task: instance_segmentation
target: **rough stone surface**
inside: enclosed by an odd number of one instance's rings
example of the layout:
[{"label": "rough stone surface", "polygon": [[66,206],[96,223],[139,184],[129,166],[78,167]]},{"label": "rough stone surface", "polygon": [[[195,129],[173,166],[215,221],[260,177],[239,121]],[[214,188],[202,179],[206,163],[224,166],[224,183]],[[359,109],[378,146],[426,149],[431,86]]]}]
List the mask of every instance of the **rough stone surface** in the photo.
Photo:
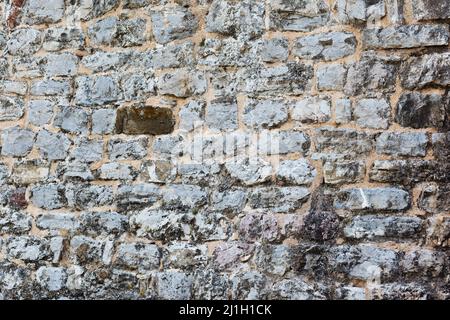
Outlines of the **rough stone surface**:
[{"label": "rough stone surface", "polygon": [[419,128],[440,128],[444,126],[444,121],[446,118],[445,101],[441,95],[435,94],[422,94],[418,92],[404,93],[400,98],[397,105],[396,121],[404,127]]},{"label": "rough stone surface", "polygon": [[429,46],[443,46],[448,45],[449,37],[448,27],[441,25],[412,25],[410,26],[401,26],[378,29],[379,28],[371,29],[366,29],[363,34],[363,46],[366,48],[381,48],[386,49],[424,47]]},{"label": "rough stone surface", "polygon": [[450,197],[450,106],[449,0],[4,0],[0,6],[0,104],[0,300],[48,300],[269,299],[389,299],[449,299]]}]

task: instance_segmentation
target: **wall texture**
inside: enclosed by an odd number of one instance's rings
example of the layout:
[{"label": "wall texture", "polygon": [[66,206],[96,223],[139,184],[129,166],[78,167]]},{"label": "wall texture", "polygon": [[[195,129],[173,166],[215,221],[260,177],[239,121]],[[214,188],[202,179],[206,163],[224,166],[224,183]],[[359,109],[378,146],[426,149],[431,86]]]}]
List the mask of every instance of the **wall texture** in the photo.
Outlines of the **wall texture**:
[{"label": "wall texture", "polygon": [[0,68],[0,298],[224,299],[249,299],[450,299],[450,188],[450,105],[449,0],[0,0]]}]

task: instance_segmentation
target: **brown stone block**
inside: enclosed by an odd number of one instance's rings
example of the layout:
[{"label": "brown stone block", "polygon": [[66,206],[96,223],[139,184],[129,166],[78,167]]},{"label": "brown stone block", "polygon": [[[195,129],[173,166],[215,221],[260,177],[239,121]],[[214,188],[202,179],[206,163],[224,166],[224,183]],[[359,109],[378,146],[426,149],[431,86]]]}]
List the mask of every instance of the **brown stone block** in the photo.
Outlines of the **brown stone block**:
[{"label": "brown stone block", "polygon": [[168,134],[173,131],[175,123],[172,110],[168,108],[162,108],[150,106],[132,106],[118,109],[116,121],[116,133],[121,133],[133,135],[144,134],[151,134],[155,135]]}]

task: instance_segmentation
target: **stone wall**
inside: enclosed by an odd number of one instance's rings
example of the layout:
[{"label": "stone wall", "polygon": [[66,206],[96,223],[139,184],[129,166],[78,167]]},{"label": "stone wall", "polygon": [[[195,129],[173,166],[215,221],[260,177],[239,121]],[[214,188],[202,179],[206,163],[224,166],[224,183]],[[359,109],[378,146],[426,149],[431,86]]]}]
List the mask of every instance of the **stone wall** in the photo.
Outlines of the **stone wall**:
[{"label": "stone wall", "polygon": [[0,297],[6,299],[41,298],[178,299],[450,299],[450,190],[450,105],[449,0],[0,0],[0,66]]}]

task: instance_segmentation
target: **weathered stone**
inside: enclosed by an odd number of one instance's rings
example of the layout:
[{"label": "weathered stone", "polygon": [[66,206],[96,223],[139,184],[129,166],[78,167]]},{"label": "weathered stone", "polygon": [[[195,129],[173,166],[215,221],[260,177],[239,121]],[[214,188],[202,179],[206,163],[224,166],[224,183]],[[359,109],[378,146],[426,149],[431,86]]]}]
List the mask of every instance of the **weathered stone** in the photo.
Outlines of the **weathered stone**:
[{"label": "weathered stone", "polygon": [[149,57],[150,55],[151,64],[155,69],[172,68],[176,68],[190,66],[194,64],[194,44],[188,40],[187,42],[180,44],[169,44],[165,46],[156,48],[153,50],[148,52]]},{"label": "weathered stone", "polygon": [[118,188],[115,198],[115,202],[119,209],[123,210],[144,208],[149,207],[159,200],[161,196],[160,191],[158,185],[152,184],[139,184],[135,185],[123,185]]},{"label": "weathered stone", "polygon": [[163,264],[165,267],[172,268],[188,270],[192,268],[197,269],[198,267],[206,265],[207,259],[207,245],[196,245],[185,243],[179,242],[175,242],[167,247]]},{"label": "weathered stone", "polygon": [[425,156],[427,150],[428,138],[425,133],[411,133],[393,132],[395,133],[384,132],[377,138],[376,147],[377,153],[382,154],[386,154],[396,156]]},{"label": "weathered stone", "polygon": [[103,180],[133,180],[137,176],[137,172],[135,170],[131,165],[114,162],[106,163],[101,166],[98,170],[99,178]]},{"label": "weathered stone", "polygon": [[375,188],[371,189],[363,188],[357,189],[349,189],[343,190],[338,194],[334,204],[337,209],[341,209],[354,211],[369,210],[401,211],[407,209],[410,204],[410,196],[408,192],[397,188]]},{"label": "weathered stone", "polygon": [[31,87],[31,95],[40,96],[67,96],[71,94],[72,88],[71,81],[67,80],[45,79],[43,80],[37,80],[32,82]]},{"label": "weathered stone", "polygon": [[43,49],[47,51],[57,51],[68,48],[73,49],[82,49],[84,44],[84,36],[82,30],[78,28],[74,27],[52,27],[45,30],[44,34]]},{"label": "weathered stone", "polygon": [[175,123],[172,110],[168,108],[162,108],[150,106],[133,106],[131,107],[121,108],[117,111],[115,131],[116,133],[135,134],[154,134],[152,135],[168,134],[173,131]]},{"label": "weathered stone", "polygon": [[264,245],[259,247],[256,253],[255,258],[255,263],[258,268],[271,275],[278,276],[283,276],[291,269],[292,251],[290,246],[284,245]]},{"label": "weathered stone", "polygon": [[240,264],[242,260],[246,261],[250,255],[250,258],[254,250],[254,245],[246,242],[234,241],[225,244],[219,244],[215,249],[213,253],[213,265],[215,269],[222,270],[231,270]]},{"label": "weathered stone", "polygon": [[256,300],[263,299],[267,294],[265,289],[268,281],[264,275],[257,271],[250,270],[248,271],[238,271],[232,275],[230,280],[232,284],[231,288],[232,292],[231,299],[248,300]]},{"label": "weathered stone", "polygon": [[153,72],[130,72],[123,75],[120,83],[123,94],[123,99],[126,101],[144,101],[150,97],[154,96],[156,93],[156,81]]},{"label": "weathered stone", "polygon": [[236,101],[232,100],[214,100],[207,106],[205,120],[207,125],[210,129],[224,131],[234,130],[238,128],[237,119],[238,121],[238,107]]},{"label": "weathered stone", "polygon": [[145,19],[140,18],[121,20],[113,16],[98,21],[89,27],[88,31],[88,35],[92,44],[97,46],[102,45],[129,47],[142,45],[146,41],[147,37],[145,30],[147,22]]},{"label": "weathered stone", "polygon": [[210,199],[212,210],[218,211],[223,213],[229,216],[234,216],[240,212],[244,207],[246,202],[247,196],[245,191],[241,189],[230,189],[222,192],[217,191],[212,194]]},{"label": "weathered stone", "polygon": [[400,98],[397,105],[397,111],[395,119],[399,124],[405,127],[420,128],[438,128],[443,126],[445,118],[445,110],[444,101],[441,95],[437,94],[423,94],[418,92],[404,93]]},{"label": "weathered stone", "polygon": [[43,126],[49,123],[53,116],[53,111],[54,103],[50,100],[30,100],[28,108],[28,118],[31,124],[38,126]]},{"label": "weathered stone", "polygon": [[[124,0],[123,3],[123,7],[127,9],[132,9],[144,7],[155,2],[154,0]],[[155,1],[158,2],[158,1],[159,0]]]},{"label": "weathered stone", "polygon": [[312,0],[302,1],[293,1],[275,0],[270,3],[271,7],[270,16],[270,28],[285,31],[298,31],[307,32],[325,25],[329,19],[329,9],[325,1],[321,0],[317,1]]},{"label": "weathered stone", "polygon": [[334,108],[335,120],[337,124],[342,124],[350,122],[352,119],[352,112],[353,114],[352,106],[352,102],[351,100],[346,98],[341,98],[343,99],[336,99],[334,103]]},{"label": "weathered stone", "polygon": [[54,231],[62,231],[75,232],[79,230],[80,224],[75,215],[73,214],[55,213],[57,214],[42,214],[37,217],[36,222],[36,226],[41,229],[44,229]]},{"label": "weathered stone", "polygon": [[202,44],[202,46],[198,52],[199,60],[198,58],[198,63],[203,65],[212,66],[229,67],[246,66],[256,63],[256,58],[255,51],[259,49],[253,48],[249,43],[241,41],[240,39],[229,38],[223,39],[215,39],[207,38]]},{"label": "weathered stone", "polygon": [[373,135],[365,132],[348,129],[337,129],[329,127],[316,129],[316,139],[315,137],[316,148],[318,152],[329,153],[340,153],[348,155],[368,154],[373,149]]},{"label": "weathered stone", "polygon": [[10,37],[7,43],[7,49],[10,55],[19,55],[23,56],[36,53],[41,47],[42,43],[42,34],[39,30],[33,29],[18,29],[11,33]]},{"label": "weathered stone", "polygon": [[31,189],[31,196],[30,198],[33,204],[37,207],[47,209],[58,209],[63,207],[67,202],[65,195],[65,190],[64,186],[56,183],[52,183],[45,185],[37,185]]},{"label": "weathered stone", "polygon": [[312,209],[310,213],[304,217],[304,226],[301,231],[302,236],[308,239],[321,242],[330,240],[334,239],[337,235],[339,228],[339,220],[336,214],[329,209],[329,211],[325,211],[314,209]]},{"label": "weathered stone", "polygon": [[334,2],[334,8],[336,12],[336,18],[339,23],[351,23],[360,24],[364,22],[371,22],[378,21],[386,15],[385,4],[385,0],[376,0],[372,1],[360,0],[338,0]]},{"label": "weathered stone", "polygon": [[22,185],[27,185],[36,183],[44,181],[48,177],[49,173],[49,165],[39,160],[21,160],[23,161],[16,162],[13,168],[10,180],[17,184]]},{"label": "weathered stone", "polygon": [[159,248],[155,245],[143,243],[123,243],[118,246],[114,263],[114,265],[131,269],[147,270],[158,269],[160,261],[161,255]]},{"label": "weathered stone", "polygon": [[206,103],[203,101],[191,101],[181,109],[179,113],[180,120],[179,127],[182,130],[191,131],[197,128],[202,126],[204,122]]},{"label": "weathered stone", "polygon": [[326,122],[330,119],[331,113],[331,104],[329,99],[324,97],[314,96],[316,97],[310,97],[301,100],[297,102],[293,105],[291,113],[292,119],[305,123],[321,123]]},{"label": "weathered stone", "polygon": [[307,188],[301,187],[261,187],[251,191],[248,196],[248,201],[251,208],[258,209],[267,209],[274,212],[283,213],[294,211],[298,209],[308,200],[310,193]]},{"label": "weathered stone", "polygon": [[198,19],[189,9],[179,6],[174,7],[167,7],[160,10],[151,10],[150,14],[152,19],[152,28],[155,39],[158,43],[165,44],[174,40],[187,38],[193,35],[197,29],[198,25]]},{"label": "weathered stone", "polygon": [[344,229],[344,233],[346,237],[356,239],[361,239],[365,238],[369,239],[378,238],[415,238],[423,229],[423,223],[421,219],[417,217],[403,217],[389,216],[365,215],[363,216],[356,216]]},{"label": "weathered stone", "polygon": [[138,236],[145,236],[151,239],[157,240],[168,241],[186,239],[186,237],[190,231],[188,225],[193,219],[191,215],[177,211],[178,212],[170,211],[142,211],[142,212],[135,214],[130,217],[130,226],[135,229]]},{"label": "weathered stone", "polygon": [[23,116],[24,112],[24,103],[23,99],[16,97],[3,96],[1,97],[0,98],[0,121],[4,121],[17,120],[21,118]]},{"label": "weathered stone", "polygon": [[56,169],[56,176],[62,181],[75,180],[86,181],[90,181],[95,179],[87,163],[73,162],[66,162],[64,163],[60,162]]},{"label": "weathered stone", "polygon": [[183,69],[179,69],[174,72],[167,72],[161,75],[159,79],[157,84],[158,92],[163,95],[171,95],[183,98],[203,94],[206,90],[207,84],[205,76],[203,72],[194,70]]},{"label": "weathered stone", "polygon": [[35,261],[44,260],[48,255],[48,242],[44,239],[33,236],[21,236],[19,237],[12,237],[8,240],[7,247],[7,254],[10,258],[23,260],[27,262],[31,262]]},{"label": "weathered stone", "polygon": [[278,38],[266,39],[262,40],[258,53],[261,57],[264,62],[273,62],[286,61],[289,55],[289,51],[288,40],[283,37],[276,37]]},{"label": "weathered stone", "polygon": [[67,11],[69,16],[73,16],[77,20],[87,21],[100,16],[112,10],[118,6],[120,1],[118,0],[104,0],[97,2],[93,2],[90,0],[78,0],[77,2],[69,3],[72,5],[67,7]]},{"label": "weathered stone", "polygon": [[175,184],[169,186],[162,194],[163,208],[173,210],[177,209],[180,210],[185,210],[198,208],[206,203],[207,199],[207,193],[202,187],[191,185],[183,185]]},{"label": "weathered stone", "polygon": [[55,23],[61,20],[64,14],[65,6],[64,0],[30,0],[25,3],[23,8],[22,21],[27,24],[34,24]]},{"label": "weathered stone", "polygon": [[33,146],[35,138],[35,133],[28,129],[23,129],[18,126],[5,129],[1,132],[2,145],[1,154],[4,156],[22,157],[27,155],[31,150]]},{"label": "weathered stone", "polygon": [[354,96],[354,95],[358,95],[375,90],[390,92],[395,91],[396,74],[398,69],[397,62],[395,59],[389,60],[389,58],[384,58],[376,55],[370,51],[362,55],[361,60],[349,65],[346,83],[344,89],[344,93]]},{"label": "weathered stone", "polygon": [[446,160],[450,159],[450,130],[449,132],[443,133],[433,133],[432,136],[432,143],[433,153],[435,157],[436,158],[440,160],[446,161]]},{"label": "weathered stone", "polygon": [[64,288],[67,277],[65,269],[61,267],[46,267],[44,266],[39,268],[36,272],[36,280],[41,286],[47,290],[51,291],[58,291]]},{"label": "weathered stone", "polygon": [[80,137],[75,143],[75,147],[71,154],[71,158],[81,162],[85,162],[88,163],[100,161],[102,159],[103,149],[103,140],[93,139],[89,139],[85,137]]},{"label": "weathered stone", "polygon": [[286,154],[299,152],[302,154],[306,154],[310,148],[311,142],[309,136],[303,132],[291,130],[283,131],[270,132],[260,136],[258,148],[259,154],[264,155],[264,154],[269,155]]},{"label": "weathered stone", "polygon": [[[12,63],[12,70],[16,77],[23,78],[35,78],[43,76],[43,72],[42,67],[43,57],[35,57],[25,56],[23,57],[17,57],[13,58]],[[4,75],[7,70],[8,66],[5,60],[0,59],[0,78],[2,78],[2,70]]]},{"label": "weathered stone", "polygon": [[31,230],[32,224],[32,217],[27,214],[22,212],[9,209],[5,209],[1,208],[0,211],[0,232],[7,234],[20,234],[25,233]]},{"label": "weathered stone", "polygon": [[386,49],[423,47],[430,46],[440,46],[447,45],[449,41],[449,31],[447,26],[439,25],[406,25],[400,26],[382,28],[368,29],[364,30],[362,37],[363,46],[367,49],[377,49],[381,48]]},{"label": "weathered stone", "polygon": [[123,140],[119,138],[111,139],[108,145],[108,151],[110,160],[138,159],[144,158],[147,154],[147,149],[148,139],[144,137],[134,139],[130,140]]},{"label": "weathered stone", "polygon": [[166,135],[164,136],[159,136],[154,140],[152,148],[155,155],[159,157],[159,159],[163,160],[167,160],[173,157],[178,157],[183,156],[185,151],[185,147],[184,143],[185,139],[182,135]]},{"label": "weathered stone", "polygon": [[446,261],[445,263],[446,255],[441,252],[435,252],[431,250],[425,249],[418,249],[406,253],[402,260],[400,262],[400,266],[402,267],[402,271],[410,275],[418,274],[421,277],[436,277],[440,275],[443,271],[445,267]]},{"label": "weathered stone", "polygon": [[264,4],[254,0],[234,1],[236,0],[213,0],[206,18],[206,30],[209,32],[213,32],[237,38],[251,39],[257,37],[263,32],[264,26],[264,12],[265,14]]},{"label": "weathered stone", "polygon": [[120,94],[118,85],[117,80],[109,76],[81,76],[76,78],[76,85],[75,102],[80,105],[84,106],[99,105],[103,105],[109,103],[114,102],[120,99]]},{"label": "weathered stone", "polygon": [[288,184],[303,185],[308,185],[312,183],[316,175],[316,170],[307,160],[303,159],[299,159],[297,160],[285,160],[281,162],[276,170],[275,174],[277,179],[283,182]]},{"label": "weathered stone", "polygon": [[54,126],[60,128],[64,131],[72,133],[87,133],[88,129],[88,116],[87,112],[80,108],[76,108],[63,106],[59,108],[58,112],[57,112],[53,122]]},{"label": "weathered stone", "polygon": [[445,0],[419,0],[414,3],[413,10],[414,17],[419,20],[446,19],[450,18],[450,4]]},{"label": "weathered stone", "polygon": [[124,233],[128,228],[128,217],[124,215],[114,212],[85,212],[81,214],[80,219],[81,228],[83,232],[91,236],[96,236],[100,234],[111,234],[118,235]]},{"label": "weathered stone", "polygon": [[254,213],[250,214],[245,214],[239,223],[238,231],[240,239],[245,241],[252,242],[258,241],[259,242],[272,242],[279,241],[281,233],[279,224],[276,217],[274,215]]},{"label": "weathered stone", "polygon": [[438,216],[433,218],[432,218],[430,222],[430,226],[427,232],[428,234],[428,241],[433,247],[437,247],[448,248],[450,245],[450,219],[445,216]]},{"label": "weathered stone", "polygon": [[104,186],[85,184],[71,184],[66,186],[65,195],[67,199],[67,206],[78,209],[86,209],[96,207],[100,207],[108,205],[112,203],[113,199],[113,192],[111,186]]},{"label": "weathered stone", "polygon": [[400,70],[402,86],[408,89],[419,89],[428,86],[446,86],[450,85],[450,72],[448,72],[450,64],[450,53],[446,52],[442,53],[427,54],[420,56],[412,57],[403,63]]},{"label": "weathered stone", "polygon": [[101,262],[102,253],[103,249],[103,244],[101,241],[93,239],[89,237],[76,235],[72,238],[70,242],[70,250],[72,254],[72,259],[74,263],[83,265],[90,263],[97,263]]},{"label": "weathered stone", "polygon": [[163,299],[186,300],[190,299],[192,294],[191,290],[193,285],[193,277],[183,272],[175,271],[167,271],[163,272],[159,272],[157,275],[157,290],[158,296]]},{"label": "weathered stone", "polygon": [[60,54],[47,54],[45,58],[45,64],[43,67],[45,75],[49,77],[58,76],[72,76],[76,74],[78,70],[78,65],[79,59],[74,54],[68,53],[62,53]]},{"label": "weathered stone", "polygon": [[81,64],[86,68],[95,72],[103,72],[111,70],[119,70],[130,58],[131,53],[127,52],[112,52],[98,51],[93,54],[86,56],[81,60]]},{"label": "weathered stone", "polygon": [[168,160],[151,160],[143,162],[141,169],[141,174],[144,180],[150,182],[159,183],[163,183],[172,182],[176,178],[177,168],[172,161]]},{"label": "weathered stone", "polygon": [[320,90],[328,90],[333,91],[342,90],[345,84],[347,69],[344,65],[336,63],[332,64],[323,65],[319,66],[317,70],[317,88]]},{"label": "weathered stone", "polygon": [[386,129],[389,127],[390,119],[390,106],[387,100],[383,99],[362,99],[358,100],[353,111],[353,114],[358,125],[364,128],[379,129]]},{"label": "weathered stone", "polygon": [[293,50],[293,55],[306,59],[318,59],[328,61],[339,59],[353,54],[356,50],[357,41],[355,37],[352,33],[344,32],[332,32],[330,33],[325,33],[297,38]]},{"label": "weathered stone", "polygon": [[437,214],[441,213],[445,213],[449,206],[450,202],[450,187],[448,184],[434,185],[432,184],[424,186],[424,187],[420,195],[418,206],[422,209],[429,213]]},{"label": "weathered stone", "polygon": [[376,160],[370,172],[369,176],[371,181],[382,182],[386,182],[408,184],[429,181],[439,181],[446,182],[450,178],[450,174],[448,172],[449,165],[431,160]]},{"label": "weathered stone", "polygon": [[409,283],[405,284],[397,283],[389,283],[377,286],[370,291],[370,296],[372,299],[385,300],[389,299],[392,300],[423,300],[427,299],[428,294],[429,290],[428,290],[421,285],[416,283]]},{"label": "weathered stone", "polygon": [[226,162],[225,166],[228,172],[232,177],[237,179],[241,182],[246,185],[253,185],[267,181],[271,177],[272,173],[272,165],[261,158],[251,158],[238,158],[232,159]]},{"label": "weathered stone", "polygon": [[324,294],[314,286],[305,281],[305,279],[295,277],[297,278],[285,279],[276,283],[272,292],[271,293],[271,299],[288,300],[321,300],[325,299]]},{"label": "weathered stone", "polygon": [[288,109],[285,101],[279,99],[275,100],[250,99],[245,106],[243,117],[243,121],[246,126],[250,128],[273,128],[279,126],[288,120]]},{"label": "weathered stone", "polygon": [[[218,212],[213,212],[201,211],[199,215],[198,213],[195,218],[195,223],[193,226],[193,232],[192,237],[193,241],[199,242],[218,241],[225,241],[229,240],[232,234],[232,224],[227,220],[225,216]],[[196,209],[193,210],[196,212]]]},{"label": "weathered stone", "polygon": [[251,95],[276,95],[281,93],[286,94],[299,95],[310,89],[313,76],[313,70],[312,66],[296,62],[287,62],[287,63],[279,66],[269,67],[253,67],[243,70],[241,77],[242,87],[243,91]]},{"label": "weathered stone", "polygon": [[210,185],[212,183],[217,183],[220,179],[220,173],[221,169],[219,164],[215,163],[210,164],[204,163],[179,163],[177,170],[182,182],[182,183],[206,186]]},{"label": "weathered stone", "polygon": [[114,129],[116,121],[116,110],[110,109],[100,109],[92,111],[92,133],[97,134],[111,134]]},{"label": "weathered stone", "polygon": [[2,92],[6,94],[16,94],[22,96],[26,95],[27,93],[28,87],[27,83],[23,81],[4,80],[0,82],[0,92]]},{"label": "weathered stone", "polygon": [[45,130],[40,130],[37,135],[36,142],[36,146],[38,149],[40,154],[44,159],[53,160],[62,160],[66,158],[68,154],[68,151],[72,143],[63,133],[53,133],[49,131]]},{"label": "weathered stone", "polygon": [[325,183],[334,185],[344,183],[355,183],[360,182],[364,179],[365,173],[365,164],[363,161],[335,160],[329,160],[324,163],[323,167],[323,171],[324,179]]}]

